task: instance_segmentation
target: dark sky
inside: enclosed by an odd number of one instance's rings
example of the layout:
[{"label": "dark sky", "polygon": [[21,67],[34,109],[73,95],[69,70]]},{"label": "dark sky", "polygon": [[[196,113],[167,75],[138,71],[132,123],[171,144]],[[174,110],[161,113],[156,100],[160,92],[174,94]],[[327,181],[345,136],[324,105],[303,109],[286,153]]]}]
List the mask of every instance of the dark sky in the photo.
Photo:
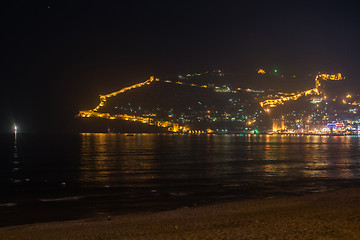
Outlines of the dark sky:
[{"label": "dark sky", "polygon": [[[129,84],[145,80],[149,75],[166,76],[185,72],[202,71],[217,67],[229,72],[238,73],[253,71],[259,67],[275,67],[286,73],[302,74],[315,73],[320,71],[341,72],[347,75],[348,81],[358,88],[360,77],[359,71],[360,15],[355,1],[231,1],[116,1],[104,0],[70,1],[51,0],[47,1],[10,1],[2,6],[2,60],[1,83],[2,87],[1,130],[7,132],[15,122],[20,125],[21,129],[28,132],[55,131],[68,131],[71,127],[71,119],[78,110],[92,107],[98,103],[98,94],[111,92]],[[242,85],[246,85],[246,79],[240,79]]]}]

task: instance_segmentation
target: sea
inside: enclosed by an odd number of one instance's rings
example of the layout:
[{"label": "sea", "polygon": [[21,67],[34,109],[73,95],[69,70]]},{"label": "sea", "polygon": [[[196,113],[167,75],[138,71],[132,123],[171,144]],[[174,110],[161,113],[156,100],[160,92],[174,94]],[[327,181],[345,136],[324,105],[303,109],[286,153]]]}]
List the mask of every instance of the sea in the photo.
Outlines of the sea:
[{"label": "sea", "polygon": [[152,212],[224,202],[272,198],[282,196],[310,194],[360,185],[360,142],[358,136],[272,135],[251,135],[233,134],[215,135],[141,134],[85,133],[68,135],[52,134],[18,134],[0,134],[0,227],[33,223],[99,217],[107,218],[118,214]]}]

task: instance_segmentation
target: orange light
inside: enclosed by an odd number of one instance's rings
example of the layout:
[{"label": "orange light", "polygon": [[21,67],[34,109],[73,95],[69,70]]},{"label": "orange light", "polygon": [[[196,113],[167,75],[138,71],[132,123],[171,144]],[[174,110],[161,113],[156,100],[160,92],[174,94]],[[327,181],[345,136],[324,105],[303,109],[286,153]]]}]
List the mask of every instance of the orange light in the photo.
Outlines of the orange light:
[{"label": "orange light", "polygon": [[258,69],[257,73],[260,74],[265,74],[266,73],[265,70],[261,69]]}]

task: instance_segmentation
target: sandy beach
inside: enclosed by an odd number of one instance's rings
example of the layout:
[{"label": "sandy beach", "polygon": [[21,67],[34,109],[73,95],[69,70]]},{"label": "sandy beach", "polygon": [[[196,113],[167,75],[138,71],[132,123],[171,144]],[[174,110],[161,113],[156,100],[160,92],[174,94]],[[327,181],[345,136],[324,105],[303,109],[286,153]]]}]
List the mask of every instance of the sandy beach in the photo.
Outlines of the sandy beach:
[{"label": "sandy beach", "polygon": [[123,215],[92,219],[86,219],[73,221],[42,223],[0,228],[0,239],[38,240],[43,239],[111,239],[360,239],[360,188],[349,188],[330,192],[288,197],[271,198],[193,207],[161,212]]}]

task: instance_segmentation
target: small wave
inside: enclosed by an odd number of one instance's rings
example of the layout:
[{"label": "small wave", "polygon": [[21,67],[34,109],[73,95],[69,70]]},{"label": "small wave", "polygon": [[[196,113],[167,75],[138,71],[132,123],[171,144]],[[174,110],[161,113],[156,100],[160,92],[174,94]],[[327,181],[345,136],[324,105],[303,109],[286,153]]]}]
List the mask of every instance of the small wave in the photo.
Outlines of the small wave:
[{"label": "small wave", "polygon": [[11,207],[17,205],[16,203],[3,203],[5,204],[0,204],[0,207]]},{"label": "small wave", "polygon": [[171,192],[170,195],[179,197],[180,196],[185,196],[190,194],[190,191],[189,193],[183,192]]},{"label": "small wave", "polygon": [[65,197],[61,198],[45,199],[38,199],[42,202],[50,202],[65,201],[73,201],[78,200],[85,197],[81,196],[77,196],[75,197]]},{"label": "small wave", "polygon": [[225,184],[221,186],[225,187],[240,187],[244,185],[245,184]]}]

